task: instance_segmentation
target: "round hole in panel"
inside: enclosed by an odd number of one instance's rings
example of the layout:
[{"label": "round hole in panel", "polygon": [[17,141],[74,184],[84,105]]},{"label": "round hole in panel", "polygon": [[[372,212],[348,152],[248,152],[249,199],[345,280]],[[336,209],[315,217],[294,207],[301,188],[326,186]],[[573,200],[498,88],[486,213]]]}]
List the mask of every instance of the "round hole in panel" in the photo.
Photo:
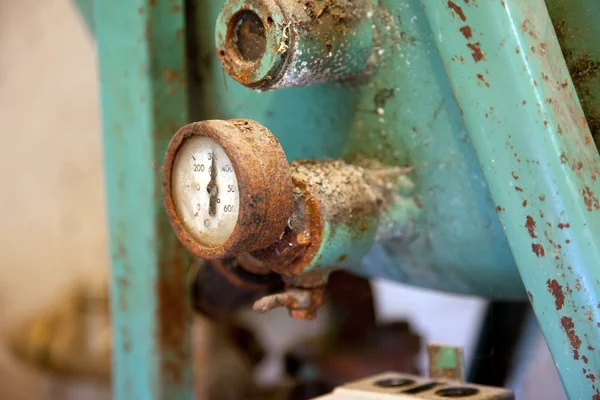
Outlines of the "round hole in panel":
[{"label": "round hole in panel", "polygon": [[386,388],[395,388],[407,386],[412,384],[416,381],[410,379],[397,377],[399,378],[388,378],[379,380],[375,382],[374,381],[374,385],[379,387]]},{"label": "round hole in panel", "polygon": [[450,398],[461,398],[473,396],[479,393],[478,389],[470,387],[449,387],[436,391],[436,396]]}]

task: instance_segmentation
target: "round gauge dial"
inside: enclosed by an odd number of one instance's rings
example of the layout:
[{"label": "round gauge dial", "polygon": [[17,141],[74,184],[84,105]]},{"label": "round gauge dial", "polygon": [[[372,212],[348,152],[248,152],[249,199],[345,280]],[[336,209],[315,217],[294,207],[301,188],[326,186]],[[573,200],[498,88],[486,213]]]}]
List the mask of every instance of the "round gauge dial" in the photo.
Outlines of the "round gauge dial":
[{"label": "round gauge dial", "polygon": [[250,120],[237,120],[225,121],[214,120],[190,124],[180,129],[169,144],[163,168],[163,192],[166,210],[175,232],[182,243],[195,254],[204,258],[224,258],[264,248],[277,241],[283,232],[292,211],[292,184],[287,160],[276,138],[262,125]]},{"label": "round gauge dial", "polygon": [[176,157],[172,175],[172,190],[175,209],[187,231],[197,240],[209,246],[216,246],[225,242],[232,234],[236,225],[239,212],[239,191],[237,179],[230,160],[223,148],[212,139],[204,136],[193,136],[183,144]]}]

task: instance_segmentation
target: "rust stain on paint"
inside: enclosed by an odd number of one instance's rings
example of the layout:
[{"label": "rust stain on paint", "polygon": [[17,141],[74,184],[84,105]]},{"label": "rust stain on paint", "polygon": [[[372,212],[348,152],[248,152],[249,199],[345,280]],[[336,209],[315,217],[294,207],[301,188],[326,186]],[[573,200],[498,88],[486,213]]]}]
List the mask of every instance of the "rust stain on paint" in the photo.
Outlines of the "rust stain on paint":
[{"label": "rust stain on paint", "polygon": [[540,244],[534,244],[536,243],[532,244],[532,250],[536,255],[538,257],[543,257],[545,256],[545,252],[544,247]]},{"label": "rust stain on paint", "polygon": [[576,360],[579,359],[579,355],[578,351],[579,351],[581,345],[581,341],[575,331],[575,326],[573,320],[569,317],[565,316],[561,318],[561,324],[570,342],[572,348],[574,352],[574,357]]},{"label": "rust stain on paint", "polygon": [[535,233],[536,223],[534,219],[530,216],[528,215],[526,218],[526,222],[525,226],[527,229],[529,233],[532,238],[537,238],[537,236]]},{"label": "rust stain on paint", "polygon": [[592,191],[588,186],[584,186],[584,187],[581,191],[582,194],[584,199],[584,202],[588,211],[599,210],[600,210],[600,203],[598,199]]},{"label": "rust stain on paint", "polygon": [[555,300],[556,311],[557,310],[559,310],[563,308],[565,297],[562,288],[562,287],[555,279],[551,280],[549,279],[547,282],[548,291],[551,293]]},{"label": "rust stain on paint", "polygon": [[[483,75],[484,74],[478,73],[477,76],[478,80],[484,84],[485,84],[485,86],[489,88],[490,86],[490,85],[485,79]],[[487,114],[486,115],[487,117]]]},{"label": "rust stain on paint", "polygon": [[473,59],[474,59],[476,63],[484,59],[485,57],[481,49],[479,41],[474,43],[468,43],[467,46],[471,51]]},{"label": "rust stain on paint", "polygon": [[467,40],[471,38],[472,36],[472,30],[470,26],[468,25],[461,27],[459,30]]},{"label": "rust stain on paint", "polygon": [[462,21],[466,21],[466,17],[461,7],[457,5],[457,4],[450,0],[447,3],[448,8],[449,8],[454,11],[454,12]]}]

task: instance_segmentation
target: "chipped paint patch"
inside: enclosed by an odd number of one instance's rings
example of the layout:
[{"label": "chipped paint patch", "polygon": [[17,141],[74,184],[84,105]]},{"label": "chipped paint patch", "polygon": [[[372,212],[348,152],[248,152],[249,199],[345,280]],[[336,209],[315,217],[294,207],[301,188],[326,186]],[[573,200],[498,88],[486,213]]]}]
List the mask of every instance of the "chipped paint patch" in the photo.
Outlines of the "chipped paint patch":
[{"label": "chipped paint patch", "polygon": [[555,304],[556,310],[561,310],[563,306],[565,301],[565,297],[561,285],[554,279],[550,280],[550,278],[547,282],[548,291],[551,293],[555,300]]},{"label": "chipped paint patch", "polygon": [[561,318],[561,324],[568,338],[574,353],[574,358],[579,360],[579,350],[582,342],[578,336],[575,331],[575,326],[573,320],[569,317],[565,316]]},{"label": "chipped paint patch", "polygon": [[525,227],[526,227],[528,231],[530,236],[533,238],[537,238],[537,236],[535,233],[536,223],[534,219],[532,217],[528,215],[526,218],[526,220]]},{"label": "chipped paint patch", "polygon": [[588,211],[599,210],[600,210],[600,203],[598,199],[589,187],[589,186],[585,185],[581,191],[582,194],[584,199],[584,202]]},{"label": "chipped paint patch", "polygon": [[482,52],[480,43],[478,42],[474,42],[476,43],[468,43],[467,46],[471,51],[472,56],[475,61],[476,63],[485,59],[484,53]]},{"label": "chipped paint patch", "polygon": [[538,257],[543,257],[545,256],[545,252],[544,248],[542,244],[532,244],[532,250],[536,255]]},{"label": "chipped paint patch", "polygon": [[461,7],[459,6],[454,2],[450,0],[447,3],[448,8],[450,8],[462,21],[466,21],[466,17]]}]

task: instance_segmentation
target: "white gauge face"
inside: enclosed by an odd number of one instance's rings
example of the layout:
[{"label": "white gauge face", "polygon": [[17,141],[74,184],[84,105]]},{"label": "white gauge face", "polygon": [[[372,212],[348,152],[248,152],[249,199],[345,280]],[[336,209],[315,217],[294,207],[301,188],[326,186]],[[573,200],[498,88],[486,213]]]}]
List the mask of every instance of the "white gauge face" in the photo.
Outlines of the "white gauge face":
[{"label": "white gauge face", "polygon": [[172,195],[176,212],[188,232],[203,245],[214,247],[222,244],[230,237],[236,225],[239,212],[239,197],[238,184],[235,172],[229,158],[224,151],[222,147],[209,137],[194,135],[187,139],[180,148],[174,162],[171,179]]}]

